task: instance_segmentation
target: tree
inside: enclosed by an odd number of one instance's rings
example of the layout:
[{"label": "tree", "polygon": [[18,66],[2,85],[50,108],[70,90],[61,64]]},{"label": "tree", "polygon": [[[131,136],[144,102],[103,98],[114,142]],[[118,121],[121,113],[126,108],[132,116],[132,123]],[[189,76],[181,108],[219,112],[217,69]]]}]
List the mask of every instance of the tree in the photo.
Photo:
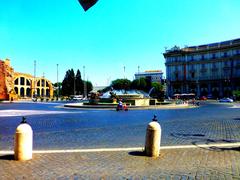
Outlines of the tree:
[{"label": "tree", "polygon": [[147,87],[147,83],[145,78],[139,78],[141,79],[136,79],[132,81],[131,86],[132,89],[142,90],[145,91]]},{"label": "tree", "polygon": [[235,90],[234,92],[233,90],[233,96],[234,96],[236,100],[240,100],[240,91],[239,90]]},{"label": "tree", "polygon": [[67,71],[63,81],[62,84],[62,95],[67,95],[65,96],[73,95],[74,93],[74,82],[75,74],[73,69]]},{"label": "tree", "polygon": [[76,94],[79,94],[77,95],[83,94],[83,82],[81,78],[81,74],[79,69],[78,68],[76,75],[75,81],[76,89]]},{"label": "tree", "polygon": [[87,92],[87,94],[93,90],[93,86],[91,82],[89,81],[85,81]]},{"label": "tree", "polygon": [[159,99],[164,100],[164,96],[163,85],[161,83],[157,82],[153,82],[151,83],[152,91],[150,93],[151,97],[154,97]]},{"label": "tree", "polygon": [[111,85],[114,89],[119,90],[124,89],[125,90],[129,90],[131,87],[131,81],[127,79],[117,79],[113,81],[112,81]]},{"label": "tree", "polygon": [[[60,97],[62,94],[62,83],[61,82],[57,82],[53,84],[54,88],[54,96],[58,97],[57,96],[59,95]],[[59,93],[59,94],[58,95],[58,93]]]},{"label": "tree", "polygon": [[[73,69],[67,71],[63,81],[62,84],[62,95],[68,96],[78,94],[83,94],[84,88],[84,82],[81,78],[81,74],[79,70],[77,70],[77,72],[76,77]],[[92,83],[90,81],[86,81],[87,91],[88,94],[93,88]],[[75,88],[75,93],[74,91]]]}]

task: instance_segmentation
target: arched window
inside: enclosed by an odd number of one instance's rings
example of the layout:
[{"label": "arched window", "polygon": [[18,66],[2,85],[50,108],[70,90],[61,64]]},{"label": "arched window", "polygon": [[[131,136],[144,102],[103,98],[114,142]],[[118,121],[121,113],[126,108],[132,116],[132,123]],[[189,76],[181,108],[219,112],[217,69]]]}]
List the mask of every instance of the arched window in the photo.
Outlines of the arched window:
[{"label": "arched window", "polygon": [[20,90],[20,96],[23,97],[24,97],[25,93],[24,95],[24,90],[23,86]]},{"label": "arched window", "polygon": [[45,96],[45,92],[44,88],[42,88],[42,92],[41,96]]},{"label": "arched window", "polygon": [[30,82],[27,78],[26,81],[26,85],[30,86]]},{"label": "arched window", "polygon": [[40,86],[40,79],[37,83],[37,86]]},{"label": "arched window", "polygon": [[43,78],[41,81],[42,87],[46,86],[45,85],[45,80]]},{"label": "arched window", "polygon": [[41,89],[37,88],[37,95],[39,98],[40,94],[40,90]]},{"label": "arched window", "polygon": [[18,88],[16,86],[14,89],[16,94],[18,94]]},{"label": "arched window", "polygon": [[46,96],[49,97],[50,96],[50,92],[49,89],[46,89]]},{"label": "arched window", "polygon": [[27,88],[27,94],[25,94],[29,97],[31,97],[31,89],[29,88]]},{"label": "arched window", "polygon": [[20,85],[25,85],[25,81],[24,83],[25,79],[24,77],[20,77]]},{"label": "arched window", "polygon": [[18,77],[14,82],[15,85],[18,85],[19,81]]}]

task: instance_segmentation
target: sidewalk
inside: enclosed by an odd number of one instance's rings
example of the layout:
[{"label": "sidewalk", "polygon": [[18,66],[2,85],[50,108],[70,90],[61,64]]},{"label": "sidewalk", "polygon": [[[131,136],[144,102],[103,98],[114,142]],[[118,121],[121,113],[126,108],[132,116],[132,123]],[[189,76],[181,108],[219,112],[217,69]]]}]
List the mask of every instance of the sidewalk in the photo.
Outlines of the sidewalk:
[{"label": "sidewalk", "polygon": [[34,158],[32,160],[25,162],[14,161],[12,155],[0,155],[0,179],[84,179],[240,179],[240,147],[234,147],[230,148],[224,147],[195,147],[197,148],[179,149],[162,149],[160,158],[152,158],[144,156],[140,151],[125,151],[93,152],[80,152],[50,153],[34,154]]}]

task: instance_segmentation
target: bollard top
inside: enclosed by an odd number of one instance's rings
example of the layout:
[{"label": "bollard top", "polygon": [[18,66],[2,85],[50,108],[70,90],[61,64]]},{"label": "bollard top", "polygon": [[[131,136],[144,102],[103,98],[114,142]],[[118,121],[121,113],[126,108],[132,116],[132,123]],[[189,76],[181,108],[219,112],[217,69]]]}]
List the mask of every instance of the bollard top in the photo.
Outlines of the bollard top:
[{"label": "bollard top", "polygon": [[155,114],[152,120],[152,121],[156,121],[157,122],[158,121],[156,117],[157,117]]},{"label": "bollard top", "polygon": [[16,133],[32,133],[32,129],[30,125],[26,123],[22,123],[24,124],[20,124],[16,129]]},{"label": "bollard top", "polygon": [[21,123],[19,124],[22,124],[27,123],[26,119],[27,118],[23,116],[22,119]]},{"label": "bollard top", "polygon": [[153,121],[149,123],[147,129],[151,130],[155,130],[153,131],[157,130],[161,130],[160,124],[158,122],[154,121]]},{"label": "bollard top", "polygon": [[32,132],[32,130],[31,126],[27,123],[26,118],[27,117],[22,117],[22,120],[20,124],[16,129],[16,133],[27,133]]}]

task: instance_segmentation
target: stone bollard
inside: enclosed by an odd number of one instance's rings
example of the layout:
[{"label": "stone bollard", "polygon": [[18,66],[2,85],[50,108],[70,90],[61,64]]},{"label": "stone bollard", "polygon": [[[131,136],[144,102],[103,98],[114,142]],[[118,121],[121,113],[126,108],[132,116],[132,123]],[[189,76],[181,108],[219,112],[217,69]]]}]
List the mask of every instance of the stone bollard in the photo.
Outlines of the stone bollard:
[{"label": "stone bollard", "polygon": [[21,161],[28,160],[32,159],[32,155],[33,137],[33,132],[31,127],[26,121],[24,116],[22,120],[22,121],[18,127],[16,128],[15,139],[14,150],[14,154],[15,160],[19,160]]},{"label": "stone bollard", "polygon": [[156,157],[158,157],[160,153],[160,149],[161,135],[161,128],[159,123],[157,122],[156,115],[154,115],[153,121],[149,123],[147,129],[146,135],[145,148],[145,152],[147,156]]}]

